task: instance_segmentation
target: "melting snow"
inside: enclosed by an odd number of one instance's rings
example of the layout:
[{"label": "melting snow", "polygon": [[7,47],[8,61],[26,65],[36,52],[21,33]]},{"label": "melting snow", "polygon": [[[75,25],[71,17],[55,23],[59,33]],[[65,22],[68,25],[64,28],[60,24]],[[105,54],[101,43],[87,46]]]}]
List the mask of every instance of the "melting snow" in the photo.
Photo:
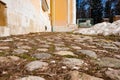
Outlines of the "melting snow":
[{"label": "melting snow", "polygon": [[99,23],[90,28],[81,28],[78,30],[73,33],[78,33],[90,35],[98,35],[98,34],[106,36],[109,35],[120,35],[120,20],[116,21],[112,23],[107,22]]}]

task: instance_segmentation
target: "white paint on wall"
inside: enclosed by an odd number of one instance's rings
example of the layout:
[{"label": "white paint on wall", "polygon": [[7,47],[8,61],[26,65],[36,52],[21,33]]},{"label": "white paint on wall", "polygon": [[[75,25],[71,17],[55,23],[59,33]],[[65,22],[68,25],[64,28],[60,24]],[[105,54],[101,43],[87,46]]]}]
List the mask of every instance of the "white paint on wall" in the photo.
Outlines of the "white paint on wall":
[{"label": "white paint on wall", "polygon": [[11,34],[9,35],[25,34],[32,32],[40,32],[45,31],[45,26],[47,27],[47,31],[51,31],[51,26],[48,13],[50,12],[48,11],[49,12],[44,12],[42,9],[41,0],[38,0],[38,2],[41,7],[37,11],[35,5],[33,5],[31,0],[0,0],[3,1],[5,4],[6,2],[7,8],[7,18],[8,22],[7,20],[8,24],[7,27],[5,27],[4,26],[4,30],[3,30],[3,28],[0,27],[0,30],[2,30],[4,31],[4,34],[2,32],[0,32],[0,35],[5,34],[5,32],[7,31],[5,31],[5,28],[7,29],[9,28],[9,30],[7,30],[8,31],[7,33]]},{"label": "white paint on wall", "polygon": [[68,24],[70,24],[70,0],[68,0]]},{"label": "white paint on wall", "polygon": [[73,12],[72,10],[73,14],[73,17],[72,24],[76,24],[76,0],[72,0],[73,2],[72,1]]}]

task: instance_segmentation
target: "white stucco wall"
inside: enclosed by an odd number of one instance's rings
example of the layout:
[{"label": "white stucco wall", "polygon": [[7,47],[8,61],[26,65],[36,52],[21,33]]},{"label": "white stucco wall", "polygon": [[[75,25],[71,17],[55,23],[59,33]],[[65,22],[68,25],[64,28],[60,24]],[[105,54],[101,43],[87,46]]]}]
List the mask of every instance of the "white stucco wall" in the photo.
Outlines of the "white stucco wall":
[{"label": "white stucco wall", "polygon": [[5,28],[4,26],[4,30],[2,32],[3,27],[0,27],[0,36],[16,35],[19,34],[26,34],[32,32],[40,32],[45,31],[45,26],[47,26],[47,31],[51,31],[51,27],[49,17],[48,15],[49,11],[48,12],[44,12],[42,9],[41,2],[41,0],[37,0],[38,4],[37,2],[37,6],[36,8],[36,4],[33,4],[34,0],[33,1],[31,0],[0,0],[3,1],[5,4],[6,2],[7,8],[7,20],[8,24]]}]

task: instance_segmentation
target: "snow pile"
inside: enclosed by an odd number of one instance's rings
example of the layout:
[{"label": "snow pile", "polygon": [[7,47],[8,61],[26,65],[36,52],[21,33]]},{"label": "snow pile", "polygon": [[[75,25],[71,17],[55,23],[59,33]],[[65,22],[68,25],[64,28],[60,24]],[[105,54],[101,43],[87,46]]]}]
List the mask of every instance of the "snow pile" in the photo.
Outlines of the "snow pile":
[{"label": "snow pile", "polygon": [[83,28],[76,31],[73,33],[78,33],[90,35],[98,35],[98,34],[106,36],[109,35],[120,35],[120,20],[116,21],[112,23],[105,22],[101,23],[99,23],[90,28]]}]

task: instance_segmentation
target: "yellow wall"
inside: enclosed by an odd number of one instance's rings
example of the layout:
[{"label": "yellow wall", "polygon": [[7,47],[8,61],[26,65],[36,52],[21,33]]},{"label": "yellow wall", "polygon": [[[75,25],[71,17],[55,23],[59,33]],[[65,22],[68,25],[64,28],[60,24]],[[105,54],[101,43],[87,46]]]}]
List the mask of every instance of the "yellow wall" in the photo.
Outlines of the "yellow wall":
[{"label": "yellow wall", "polygon": [[68,0],[55,0],[55,24],[56,26],[67,25],[68,15],[68,10],[67,8],[68,4],[67,6]]},{"label": "yellow wall", "polygon": [[51,0],[51,19],[52,25],[57,27],[58,26],[66,26],[73,23],[73,0]]},{"label": "yellow wall", "polygon": [[52,18],[51,21],[52,19],[52,24],[55,26],[63,26],[68,24],[68,0],[51,0],[51,14]]},{"label": "yellow wall", "polygon": [[6,5],[0,2],[0,26],[6,26],[7,24],[7,23],[6,10]]}]

